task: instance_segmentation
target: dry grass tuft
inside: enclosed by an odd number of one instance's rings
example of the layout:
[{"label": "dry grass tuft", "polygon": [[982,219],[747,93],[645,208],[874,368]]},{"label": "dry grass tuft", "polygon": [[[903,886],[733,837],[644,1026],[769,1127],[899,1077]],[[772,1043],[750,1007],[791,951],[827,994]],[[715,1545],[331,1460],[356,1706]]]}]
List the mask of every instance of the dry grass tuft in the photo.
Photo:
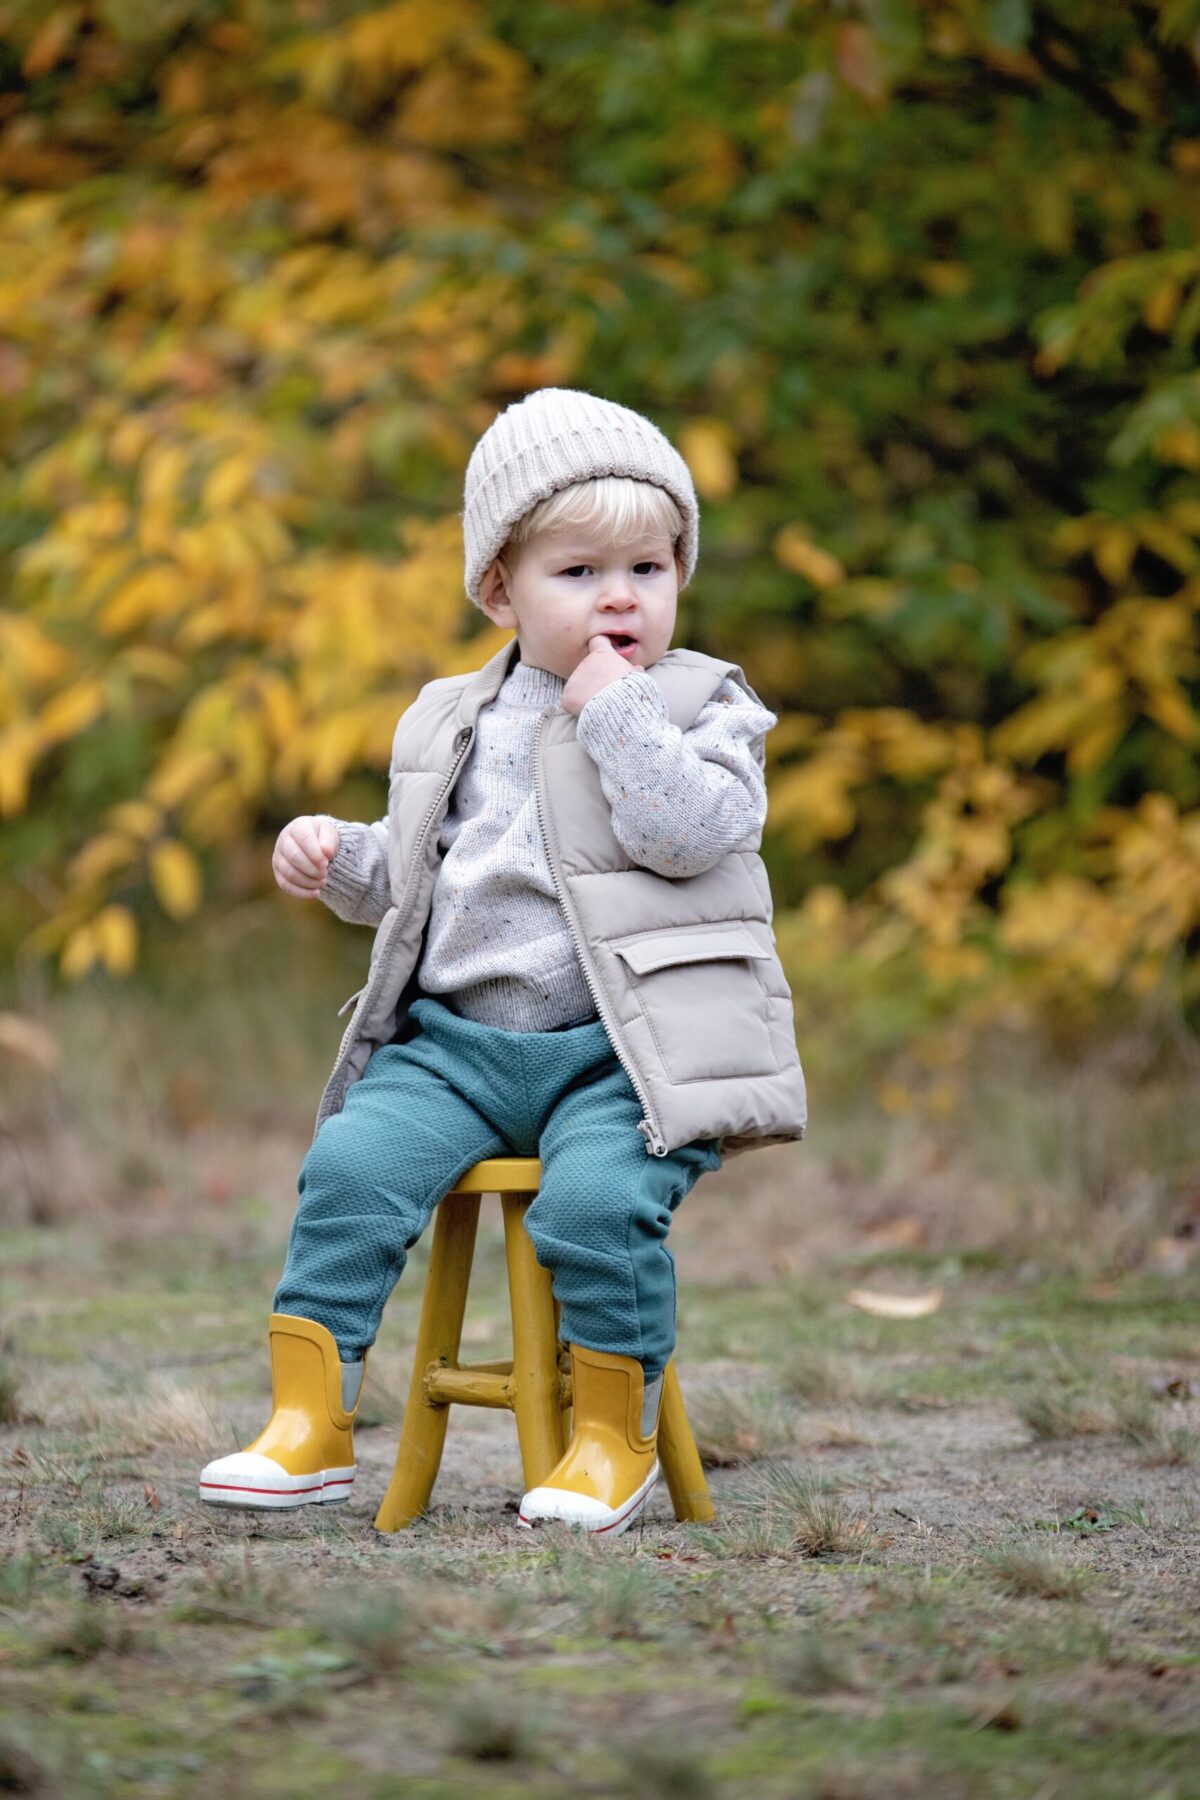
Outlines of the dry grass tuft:
[{"label": "dry grass tuft", "polygon": [[302,1589],[298,1572],[284,1564],[273,1564],[254,1557],[248,1543],[192,1573],[172,1614],[178,1621],[268,1627],[291,1623],[298,1610]]},{"label": "dry grass tuft", "polygon": [[43,1657],[61,1656],[85,1662],[103,1653],[123,1654],[133,1646],[134,1634],[119,1610],[110,1602],[101,1599],[75,1598],[49,1601],[40,1613],[34,1631],[34,1648]]},{"label": "dry grass tuft", "polygon": [[978,1554],[978,1565],[1002,1591],[1013,1596],[1049,1599],[1077,1599],[1090,1583],[1090,1572],[1070,1563],[1060,1554],[1042,1545],[1016,1540],[989,1548]]},{"label": "dry grass tuft", "polygon": [[529,1757],[542,1735],[526,1702],[503,1692],[481,1686],[454,1704],[451,1713],[447,1747],[458,1754],[480,1761],[510,1761]]},{"label": "dry grass tuft", "polygon": [[860,1365],[847,1356],[816,1346],[800,1346],[791,1351],[780,1372],[780,1384],[787,1394],[810,1405],[852,1404],[863,1401],[867,1393],[867,1379]]},{"label": "dry grass tuft", "polygon": [[864,1429],[861,1424],[848,1415],[840,1417],[823,1414],[806,1415],[796,1431],[795,1440],[798,1446],[808,1448],[818,1446],[841,1448],[873,1448],[878,1446],[879,1439]]},{"label": "dry grass tuft", "polygon": [[20,1401],[20,1381],[16,1367],[11,1361],[6,1358],[0,1361],[0,1424],[17,1424],[22,1422],[24,1414]]},{"label": "dry grass tuft", "polygon": [[738,1389],[716,1385],[700,1392],[690,1407],[692,1427],[701,1461],[707,1467],[739,1467],[765,1458],[784,1454],[794,1445],[795,1419],[778,1391],[765,1387]]},{"label": "dry grass tuft", "polygon": [[689,1541],[723,1558],[847,1556],[861,1557],[880,1548],[880,1535],[873,1530],[866,1515],[853,1511],[823,1477],[797,1469],[786,1462],[772,1462],[753,1472],[746,1488],[724,1495],[724,1517],[717,1527],[692,1525],[686,1528]]},{"label": "dry grass tuft", "polygon": [[180,1385],[169,1378],[154,1375],[148,1383],[146,1392],[139,1403],[141,1428],[155,1445],[216,1453],[220,1434],[214,1420],[209,1402],[197,1389]]},{"label": "dry grass tuft", "polygon": [[1110,1435],[1116,1427],[1112,1406],[1106,1401],[1096,1399],[1078,1391],[1044,1384],[1014,1404],[1023,1423],[1042,1441],[1057,1441],[1084,1435]]},{"label": "dry grass tuft", "polygon": [[777,1686],[789,1693],[808,1695],[863,1691],[868,1686],[862,1671],[847,1647],[829,1636],[823,1628],[808,1627],[799,1635],[780,1647],[772,1661],[772,1676]]},{"label": "dry grass tuft", "polygon": [[1111,1404],[1115,1428],[1141,1452],[1140,1461],[1153,1466],[1186,1466],[1195,1462],[1200,1454],[1200,1435],[1176,1412],[1164,1414],[1161,1403],[1144,1388],[1120,1389],[1114,1394]]},{"label": "dry grass tuft", "polygon": [[941,1766],[935,1772],[915,1757],[907,1756],[882,1763],[848,1758],[828,1766],[815,1776],[813,1785],[804,1790],[805,1800],[927,1800],[927,1796],[936,1795],[938,1800],[973,1800],[978,1791]]},{"label": "dry grass tuft", "polygon": [[693,1752],[679,1744],[646,1735],[624,1746],[625,1776],[620,1792],[641,1800],[715,1800],[717,1789]]},{"label": "dry grass tuft", "polygon": [[408,1667],[416,1659],[425,1628],[421,1611],[405,1587],[350,1584],[323,1595],[308,1612],[308,1623],[321,1637],[349,1654],[359,1666],[373,1674],[385,1674]]}]

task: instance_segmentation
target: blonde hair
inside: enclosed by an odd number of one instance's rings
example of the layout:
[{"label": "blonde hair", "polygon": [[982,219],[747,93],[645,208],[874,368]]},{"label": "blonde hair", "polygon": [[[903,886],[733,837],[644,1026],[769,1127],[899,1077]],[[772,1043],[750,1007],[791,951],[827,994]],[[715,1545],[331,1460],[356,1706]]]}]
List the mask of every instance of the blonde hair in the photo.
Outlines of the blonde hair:
[{"label": "blonde hair", "polygon": [[499,555],[510,569],[519,561],[521,550],[532,538],[543,533],[573,530],[595,533],[616,544],[630,543],[642,536],[666,536],[678,559],[685,522],[677,504],[666,490],[645,480],[607,475],[582,481],[560,489],[535,505],[516,523]]}]

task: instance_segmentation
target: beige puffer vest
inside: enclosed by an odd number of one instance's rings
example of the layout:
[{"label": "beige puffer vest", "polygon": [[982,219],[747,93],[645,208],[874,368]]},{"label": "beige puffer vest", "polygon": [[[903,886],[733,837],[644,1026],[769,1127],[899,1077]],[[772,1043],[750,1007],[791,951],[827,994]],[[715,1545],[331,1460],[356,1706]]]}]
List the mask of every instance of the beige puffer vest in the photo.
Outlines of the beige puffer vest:
[{"label": "beige puffer vest", "polygon": [[[535,735],[534,789],[549,863],[599,1014],[644,1109],[640,1130],[648,1154],[660,1156],[699,1137],[719,1138],[722,1157],[804,1136],[807,1094],[796,1045],[792,998],[771,930],[772,899],[757,833],[697,876],[669,879],[632,862],[617,840],[596,765],[576,737],[576,717],[559,708],[545,712]],[[388,801],[388,860],[392,903],[376,930],[367,982],[361,989],[318,1109],[316,1125],[338,1110],[375,1049],[394,1040],[418,991],[417,975],[440,857],[437,844],[454,785],[473,740],[476,715],[498,692],[518,654],[516,637],[476,672],[431,680],[401,717],[394,738]],[[739,666],[691,650],[674,648],[648,670],[665,696],[672,722],[684,732],[727,674],[755,697]]]}]

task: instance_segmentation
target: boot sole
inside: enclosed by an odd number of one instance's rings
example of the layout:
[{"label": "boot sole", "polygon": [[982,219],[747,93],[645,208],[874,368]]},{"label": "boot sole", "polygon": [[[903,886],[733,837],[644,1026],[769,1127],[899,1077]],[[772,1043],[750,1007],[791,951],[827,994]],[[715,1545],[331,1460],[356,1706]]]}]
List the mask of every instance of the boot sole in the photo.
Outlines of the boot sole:
[{"label": "boot sole", "polygon": [[620,1535],[641,1516],[653,1495],[659,1477],[659,1469],[657,1463],[654,1471],[641,1488],[625,1502],[623,1507],[616,1509],[611,1519],[594,1522],[583,1519],[565,1519],[557,1516],[537,1515],[527,1516],[519,1509],[516,1523],[519,1528],[533,1529],[542,1524],[566,1523],[574,1525],[593,1535]]},{"label": "boot sole", "polygon": [[255,1486],[239,1483],[220,1484],[199,1483],[199,1499],[211,1505],[250,1510],[268,1510],[291,1509],[313,1504],[333,1504],[348,1500],[356,1472],[355,1468],[323,1471],[318,1475],[291,1478],[304,1485],[289,1489]]}]

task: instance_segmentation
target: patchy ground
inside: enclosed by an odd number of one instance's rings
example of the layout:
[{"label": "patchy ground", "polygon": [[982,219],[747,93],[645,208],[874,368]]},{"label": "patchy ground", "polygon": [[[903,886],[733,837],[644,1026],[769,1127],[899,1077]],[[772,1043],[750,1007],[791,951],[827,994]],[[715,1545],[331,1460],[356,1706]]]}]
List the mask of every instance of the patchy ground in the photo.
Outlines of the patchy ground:
[{"label": "patchy ground", "polygon": [[[521,1478],[508,1416],[457,1408],[430,1515],[408,1532],[382,1538],[371,1525],[393,1458],[425,1262],[421,1245],[390,1305],[368,1372],[352,1502],[283,1516],[215,1512],[195,1500],[200,1464],[258,1431],[270,1396],[264,1327],[286,1237],[302,1134],[209,1129],[188,1133],[171,1180],[150,1185],[135,1208],[13,1226],[4,1236],[0,1610],[0,1791],[49,1796],[406,1796],[616,1794],[870,1800],[910,1796],[1184,1800],[1200,1793],[1194,1743],[1200,1708],[1200,1283],[1190,1237],[1153,1222],[1139,1258],[1114,1210],[1063,1203],[1063,1230],[1106,1232],[1111,1257],[1065,1256],[1003,1184],[955,1193],[955,1167],[914,1142],[891,1164],[805,1162],[807,1147],[737,1157],[688,1197],[673,1234],[681,1281],[679,1368],[718,1509],[714,1526],[678,1526],[662,1490],[644,1527],[609,1545],[513,1528]],[[463,1359],[503,1355],[506,1327],[500,1230],[486,1200]],[[847,1297],[924,1295],[931,1310],[912,1319],[878,1316]]]}]

